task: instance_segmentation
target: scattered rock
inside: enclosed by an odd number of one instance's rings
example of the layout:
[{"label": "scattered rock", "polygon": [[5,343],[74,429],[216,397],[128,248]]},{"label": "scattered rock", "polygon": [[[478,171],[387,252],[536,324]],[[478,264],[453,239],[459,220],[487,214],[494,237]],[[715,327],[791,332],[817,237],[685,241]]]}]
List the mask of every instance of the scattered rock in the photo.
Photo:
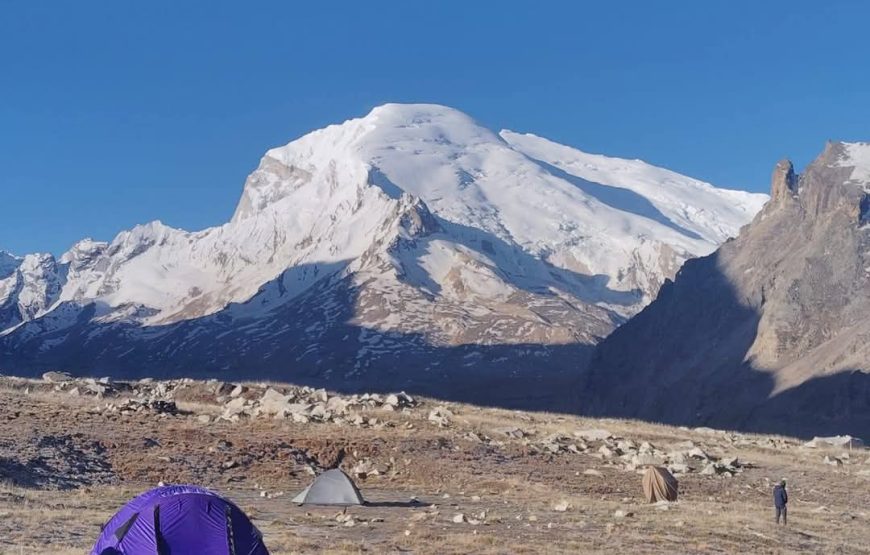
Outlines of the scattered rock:
[{"label": "scattered rock", "polygon": [[502,434],[510,438],[518,439],[522,439],[530,435],[520,428],[516,427],[506,427],[504,428],[500,428],[495,430],[495,432]]},{"label": "scattered rock", "polygon": [[863,440],[849,435],[838,435],[840,436],[822,437],[815,437],[810,441],[803,444],[804,447],[813,448],[863,448],[865,445]]},{"label": "scattered rock", "polygon": [[62,383],[72,381],[72,377],[69,373],[65,372],[50,371],[42,374],[42,379],[49,383]]},{"label": "scattered rock", "polygon": [[443,406],[439,406],[430,411],[428,418],[429,421],[441,427],[445,427],[450,425],[450,418],[454,416],[450,410]]},{"label": "scattered rock", "polygon": [[604,441],[614,436],[606,429],[589,429],[587,430],[578,430],[573,432],[573,435],[578,438],[588,441]]}]

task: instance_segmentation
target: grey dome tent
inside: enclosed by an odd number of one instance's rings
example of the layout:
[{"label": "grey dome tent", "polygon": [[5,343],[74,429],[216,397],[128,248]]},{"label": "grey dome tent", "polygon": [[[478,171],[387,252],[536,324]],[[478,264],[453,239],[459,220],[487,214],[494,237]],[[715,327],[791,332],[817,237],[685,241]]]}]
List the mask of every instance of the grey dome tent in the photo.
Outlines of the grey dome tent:
[{"label": "grey dome tent", "polygon": [[347,474],[338,468],[324,472],[315,478],[314,482],[294,498],[293,502],[299,504],[328,505],[361,505],[365,502],[359,490]]}]

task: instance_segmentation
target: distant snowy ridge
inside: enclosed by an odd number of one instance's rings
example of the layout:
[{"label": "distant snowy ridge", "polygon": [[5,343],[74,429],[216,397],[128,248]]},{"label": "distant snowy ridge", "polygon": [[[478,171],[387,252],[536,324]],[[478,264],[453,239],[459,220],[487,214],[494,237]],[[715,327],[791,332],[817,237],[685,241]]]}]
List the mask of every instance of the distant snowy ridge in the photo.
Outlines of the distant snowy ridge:
[{"label": "distant snowy ridge", "polygon": [[[588,154],[534,136],[486,130],[463,113],[444,106],[387,104],[362,117],[315,131],[282,147],[269,150],[249,177],[230,223],[192,233],[153,222],[121,233],[109,243],[82,240],[58,260],[48,255],[29,255],[22,259],[0,254],[0,331],[8,345],[32,345],[40,354],[57,352],[83,328],[93,344],[115,324],[150,334],[182,334],[174,325],[220,314],[220,326],[245,329],[276,346],[281,333],[263,324],[318,285],[321,296],[327,280],[340,280],[354,291],[354,325],[382,332],[418,334],[437,344],[592,343],[604,336],[619,322],[641,309],[688,258],[709,253],[751,220],[768,196],[725,190],[642,162]],[[188,340],[179,335],[172,348],[184,350]],[[371,337],[361,357],[375,351]],[[138,332],[128,331],[123,336],[134,342]],[[38,338],[50,335],[53,342],[40,344]]]}]

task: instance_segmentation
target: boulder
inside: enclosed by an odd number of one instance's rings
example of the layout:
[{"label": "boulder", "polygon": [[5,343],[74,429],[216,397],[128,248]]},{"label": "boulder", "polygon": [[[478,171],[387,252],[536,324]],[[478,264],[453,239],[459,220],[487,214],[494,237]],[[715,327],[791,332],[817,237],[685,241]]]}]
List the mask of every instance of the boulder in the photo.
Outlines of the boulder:
[{"label": "boulder", "polygon": [[502,434],[508,437],[516,439],[522,439],[528,435],[525,431],[517,427],[506,427],[502,428],[499,428],[493,431]]},{"label": "boulder", "polygon": [[95,395],[99,396],[103,396],[109,389],[108,385],[100,383],[95,380],[91,379],[86,379],[83,385],[85,389],[89,392]]},{"label": "boulder", "polygon": [[564,512],[568,511],[571,507],[571,505],[568,501],[564,500],[563,500],[553,505],[553,510],[559,512]]},{"label": "boulder", "polygon": [[741,466],[738,457],[728,457],[720,460],[721,464],[727,467],[734,468],[738,468]]},{"label": "boulder", "polygon": [[428,419],[429,421],[441,427],[447,427],[450,423],[450,417],[454,416],[450,410],[443,406],[439,406],[429,412]]},{"label": "boulder", "polygon": [[340,415],[344,415],[347,411],[349,406],[349,402],[343,398],[339,396],[333,396],[335,397],[330,397],[325,406],[326,410],[334,414]]},{"label": "boulder", "polygon": [[[272,388],[268,388],[259,401],[259,407],[262,413],[269,415],[277,415],[283,412],[294,412],[289,409],[290,404],[290,397],[284,395]],[[240,397],[236,399],[242,399]]]},{"label": "boulder", "polygon": [[687,473],[690,471],[690,467],[686,464],[671,464],[667,466],[671,473],[678,474]]},{"label": "boulder", "polygon": [[240,397],[236,397],[231,400],[224,405],[225,409],[236,409],[245,407],[247,403],[246,399]]},{"label": "boulder", "polygon": [[47,382],[52,383],[57,383],[68,382],[73,379],[69,373],[65,372],[50,371],[42,374],[42,379]]},{"label": "boulder", "polygon": [[654,466],[660,466],[664,464],[663,458],[650,454],[640,454],[638,455],[634,455],[631,460],[631,463],[637,467],[653,465]]},{"label": "boulder", "polygon": [[236,387],[232,384],[224,382],[217,381],[213,383],[212,389],[214,394],[218,396],[230,394],[229,393]]},{"label": "boulder", "polygon": [[311,407],[309,414],[312,418],[323,420],[330,420],[331,414],[325,408],[326,403],[322,402],[318,402]]},{"label": "boulder", "polygon": [[616,442],[617,448],[624,453],[633,452],[638,450],[637,446],[634,441],[628,440],[620,440]]},{"label": "boulder", "polygon": [[578,438],[588,441],[603,441],[612,437],[613,437],[611,433],[604,429],[589,429],[574,431],[573,435]]},{"label": "boulder", "polygon": [[838,435],[840,436],[820,437],[815,437],[810,441],[805,443],[803,447],[816,448],[863,448],[865,445],[861,439],[848,435]]}]

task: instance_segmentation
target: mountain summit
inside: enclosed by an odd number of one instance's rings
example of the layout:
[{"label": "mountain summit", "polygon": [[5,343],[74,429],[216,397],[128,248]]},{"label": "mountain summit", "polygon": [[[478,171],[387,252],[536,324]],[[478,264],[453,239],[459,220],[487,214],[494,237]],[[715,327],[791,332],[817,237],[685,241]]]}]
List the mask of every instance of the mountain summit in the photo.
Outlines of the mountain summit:
[{"label": "mountain summit", "polygon": [[266,153],[247,181],[230,223],[192,233],[153,222],[121,233],[109,243],[83,240],[57,260],[47,255],[32,255],[4,264],[15,268],[0,276],[0,345],[4,366],[34,369],[60,366],[74,371],[228,374],[378,382],[385,387],[422,378],[440,380],[444,374],[516,374],[565,353],[554,367],[568,369],[592,345],[649,302],[686,259],[711,252],[754,216],[768,196],[721,189],[643,162],[587,154],[532,135],[490,131],[459,111],[444,106],[387,104],[360,118],[324,128]]},{"label": "mountain summit", "polygon": [[718,427],[763,430],[803,435],[845,433],[866,437],[870,434],[870,319],[870,147],[870,143],[833,143],[798,177],[789,162],[780,162],[773,171],[771,201],[739,236],[709,256],[687,262],[673,282],[665,285],[654,302],[600,344],[584,381],[581,406],[591,412],[683,423],[704,423]]}]

